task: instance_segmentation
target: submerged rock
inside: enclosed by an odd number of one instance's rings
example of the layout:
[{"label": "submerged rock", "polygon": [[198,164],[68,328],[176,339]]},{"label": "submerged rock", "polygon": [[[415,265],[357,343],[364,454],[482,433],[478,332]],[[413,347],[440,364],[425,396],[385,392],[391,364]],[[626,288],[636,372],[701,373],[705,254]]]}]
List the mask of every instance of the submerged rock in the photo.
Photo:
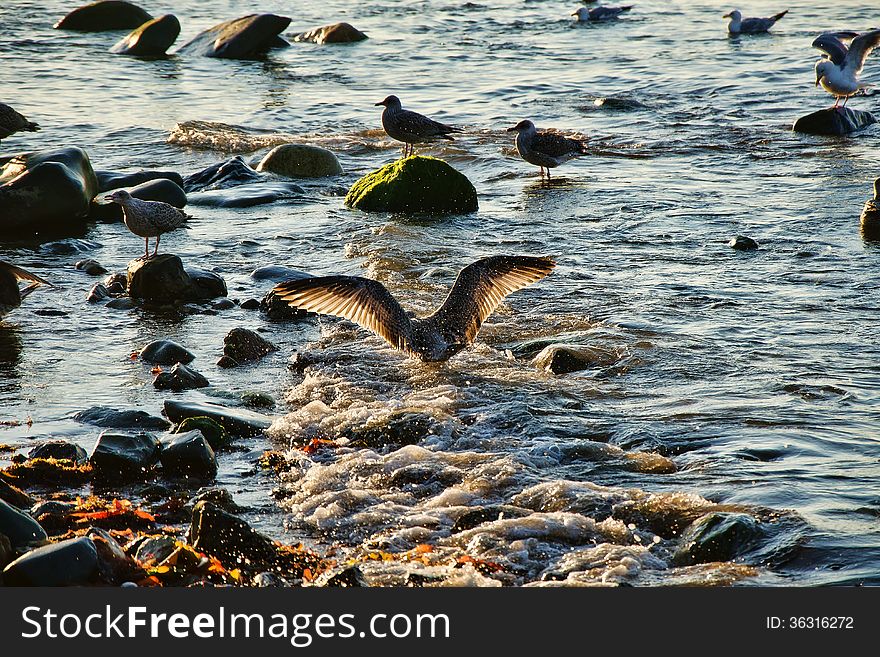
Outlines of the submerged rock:
[{"label": "submerged rock", "polygon": [[250,275],[252,279],[261,281],[266,280],[276,283],[291,280],[298,280],[312,277],[312,275],[305,272],[284,266],[276,265],[267,265],[253,270]]},{"label": "submerged rock", "polygon": [[131,3],[120,0],[103,0],[80,7],[72,11],[54,25],[55,29],[90,32],[109,31],[135,28],[152,19],[151,15],[139,7]]},{"label": "submerged rock", "polygon": [[47,459],[51,458],[60,460],[64,459],[79,463],[85,462],[88,458],[88,454],[81,446],[66,440],[57,439],[45,442],[35,447],[28,452],[28,458],[33,459]]},{"label": "submerged rock", "polygon": [[93,583],[99,578],[99,568],[98,553],[94,543],[90,538],[83,536],[40,547],[25,554],[6,566],[3,572],[3,581],[6,586],[37,586],[41,587],[83,585]]},{"label": "submerged rock", "polygon": [[273,203],[286,199],[294,199],[302,197],[305,191],[301,186],[291,182],[261,182],[257,184],[247,184],[230,189],[192,193],[188,198],[190,205],[230,208],[240,208]]},{"label": "submerged rock", "polygon": [[[160,178],[142,183],[128,190],[132,196],[141,200],[152,201],[161,201],[182,209],[187,205],[187,196],[183,189],[174,181]],[[123,210],[119,204],[105,199],[103,193],[95,197],[90,206],[89,217],[105,221],[123,221]]]},{"label": "submerged rock", "polygon": [[0,500],[3,500],[13,506],[22,509],[30,508],[36,501],[22,490],[0,478]]},{"label": "submerged rock", "polygon": [[735,250],[755,250],[759,248],[758,242],[748,236],[737,235],[728,242],[728,245]]},{"label": "submerged rock", "polygon": [[183,186],[187,193],[214,190],[226,189],[263,180],[266,178],[248,165],[240,155],[211,166],[184,179]]},{"label": "submerged rock", "polygon": [[217,472],[217,461],[213,450],[206,439],[199,430],[192,430],[187,432],[173,434],[169,440],[162,445],[160,456],[162,467],[166,472],[199,478],[213,479]]},{"label": "submerged rock", "polygon": [[87,154],[79,148],[71,147],[63,149],[22,154],[7,160],[0,171],[0,233],[12,231],[19,235],[37,232],[51,228],[83,226],[79,220],[87,216],[90,202],[97,192],[97,180]]},{"label": "submerged rock", "polygon": [[729,561],[755,548],[763,536],[763,532],[758,521],[750,515],[739,513],[729,513],[713,512],[702,516],[691,524],[682,535],[680,545],[674,556],[674,564],[679,565],[688,565],[721,561]]},{"label": "submerged rock", "polygon": [[123,411],[103,406],[96,406],[77,413],[72,417],[76,421],[105,428],[157,430],[166,430],[171,426],[169,422],[163,418],[151,415],[145,411],[137,410],[127,410]]},{"label": "submerged rock", "polygon": [[115,433],[106,431],[101,433],[89,458],[91,464],[98,474],[105,477],[116,478],[139,478],[144,476],[158,460],[160,449],[160,442],[154,435],[147,433],[131,434]]},{"label": "submerged rock", "polygon": [[10,541],[13,548],[19,548],[47,540],[47,534],[40,524],[29,515],[0,499],[0,534],[5,535]]},{"label": "submerged rock", "polygon": [[296,35],[293,40],[296,42],[311,42],[319,44],[350,43],[361,41],[367,39],[367,35],[355,28],[347,22],[341,22],[335,24],[319,27]]},{"label": "submerged rock", "polygon": [[847,107],[839,107],[837,108],[826,108],[802,117],[796,120],[792,129],[798,132],[817,135],[824,135],[841,136],[861,130],[876,122],[876,118],[869,112],[851,109]]},{"label": "submerged rock", "polygon": [[284,17],[271,14],[253,14],[221,23],[202,32],[179,49],[178,54],[197,55],[211,57],[241,59],[250,59],[264,54],[270,49],[287,43],[278,41],[278,35],[286,29],[291,21],[290,17]]},{"label": "submerged rock", "polygon": [[139,258],[130,262],[128,268],[127,288],[130,297],[155,302],[169,303],[178,302],[195,302],[209,300],[227,294],[227,289],[222,279],[215,274],[194,269],[185,270],[179,257],[172,254],[161,254],[147,259]]},{"label": "submerged rock", "polygon": [[179,20],[173,14],[165,14],[142,24],[110,48],[110,52],[114,54],[137,56],[163,56],[179,35],[181,28]]},{"label": "submerged rock", "polygon": [[349,438],[353,447],[381,448],[387,445],[401,446],[418,443],[426,437],[437,433],[442,430],[440,423],[430,415],[426,414],[406,411],[397,411],[378,419],[371,420],[362,425],[354,427],[345,432],[344,436]]},{"label": "submerged rock", "polygon": [[229,408],[214,403],[204,402],[183,401],[167,399],[164,403],[165,413],[173,422],[181,422],[187,418],[204,416],[216,422],[232,435],[241,436],[251,436],[260,434],[271,425],[271,417],[243,409]]},{"label": "submerged rock", "polygon": [[358,588],[363,587],[370,587],[358,565],[352,565],[350,566],[333,568],[323,572],[318,578],[316,578],[312,585],[316,587]]},{"label": "submerged rock", "polygon": [[184,181],[182,177],[179,173],[172,171],[159,171],[149,170],[130,173],[123,173],[99,170],[95,172],[99,186],[99,193],[108,192],[115,189],[135,187],[151,181],[164,179],[169,180],[182,188],[184,187]]},{"label": "submerged rock", "polygon": [[191,417],[187,417],[176,426],[173,433],[184,433],[196,430],[200,431],[211,447],[215,451],[229,444],[230,439],[228,434],[221,424],[206,416],[195,416]]},{"label": "submerged rock", "polygon": [[277,347],[253,331],[239,327],[231,330],[224,339],[224,357],[217,363],[222,367],[235,367],[241,364],[258,360],[270,353],[277,351]]},{"label": "submerged rock", "polygon": [[607,366],[615,361],[616,357],[610,352],[585,346],[561,344],[551,344],[542,349],[533,360],[534,367],[555,374],[564,374],[579,371],[598,366]]},{"label": "submerged rock", "polygon": [[210,502],[202,501],[194,506],[192,521],[188,536],[189,542],[196,549],[215,556],[225,563],[246,563],[249,568],[257,569],[260,564],[270,564],[277,558],[273,540],[255,530],[243,520],[224,511]]},{"label": "submerged rock", "polygon": [[86,298],[88,303],[95,304],[110,298],[110,294],[108,289],[103,283],[96,283],[90,290]]},{"label": "submerged rock", "polygon": [[153,341],[144,346],[138,354],[141,360],[152,364],[165,365],[172,365],[176,363],[188,364],[195,359],[195,355],[180,344],[171,340],[163,339]]},{"label": "submerged rock", "polygon": [[156,565],[168,558],[177,548],[177,539],[171,536],[164,535],[148,536],[139,543],[135,553],[135,559],[146,566],[151,566]]},{"label": "submerged rock", "polygon": [[84,271],[86,274],[95,276],[105,274],[107,273],[107,269],[102,266],[99,262],[93,259],[86,259],[78,261],[74,264],[74,268],[80,271]]},{"label": "submerged rock", "polygon": [[256,170],[260,172],[268,172],[292,178],[333,176],[342,174],[343,170],[335,154],[328,150],[320,147],[300,144],[286,144],[275,147],[259,162]]},{"label": "submerged rock", "polygon": [[440,213],[465,213],[478,211],[477,193],[473,185],[466,177],[444,161],[435,158],[416,155],[391,163],[363,177],[352,186],[345,199],[345,205],[356,209],[373,212]]},{"label": "submerged rock", "polygon": [[153,381],[153,385],[158,389],[166,389],[177,391],[200,388],[209,386],[209,382],[203,375],[181,363],[177,363],[170,371],[163,371],[157,374]]}]

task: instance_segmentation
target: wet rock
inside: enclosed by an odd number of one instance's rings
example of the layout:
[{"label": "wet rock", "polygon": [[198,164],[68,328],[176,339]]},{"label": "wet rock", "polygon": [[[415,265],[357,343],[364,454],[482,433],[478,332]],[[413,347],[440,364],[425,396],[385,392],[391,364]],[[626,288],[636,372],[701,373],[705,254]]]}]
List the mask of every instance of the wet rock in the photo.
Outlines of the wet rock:
[{"label": "wet rock", "polygon": [[213,479],[217,472],[217,462],[214,452],[206,439],[198,429],[182,433],[173,434],[171,438],[162,445],[160,456],[163,469],[168,473],[200,478]]},{"label": "wet rock", "polygon": [[91,454],[89,460],[98,475],[109,478],[120,478],[131,479],[144,477],[158,460],[160,451],[160,442],[154,435],[147,433],[129,434],[104,431],[100,434]]},{"label": "wet rock", "polygon": [[[132,196],[141,200],[164,202],[179,208],[187,206],[187,196],[183,189],[174,181],[165,179],[157,179],[145,182],[128,189]],[[106,200],[105,196],[111,192],[101,193],[92,200],[89,211],[90,218],[109,222],[123,220],[123,211],[121,206],[114,202]]]},{"label": "wet rock", "polygon": [[3,572],[3,582],[9,586],[37,586],[41,587],[83,585],[94,583],[99,577],[98,553],[94,543],[90,538],[83,536],[40,547],[25,554],[6,566]]},{"label": "wet rock", "polygon": [[31,516],[38,520],[42,525],[42,520],[46,515],[59,516],[66,516],[76,511],[78,507],[75,502],[66,502],[58,500],[47,500],[35,504],[31,507],[30,512]]},{"label": "wet rock", "polygon": [[81,228],[91,200],[97,192],[97,181],[87,154],[79,148],[71,147],[57,150],[23,154],[6,162],[0,171],[0,233],[13,231],[18,235],[30,234],[53,228]]},{"label": "wet rock", "polygon": [[176,363],[188,364],[195,358],[194,354],[178,343],[171,340],[161,339],[149,343],[141,349],[138,355],[140,359],[148,363],[162,365],[172,365]]},{"label": "wet rock", "polygon": [[257,392],[244,392],[241,397],[242,401],[246,406],[254,408],[260,408],[271,409],[275,407],[275,400],[268,394]]},{"label": "wet rock", "polygon": [[370,587],[358,565],[353,565],[342,568],[336,568],[324,572],[313,582],[313,586],[318,587],[334,587],[343,588]]},{"label": "wet rock", "polygon": [[99,193],[106,193],[114,190],[123,188],[130,189],[141,185],[147,182],[162,179],[166,179],[172,181],[180,188],[184,188],[184,181],[182,177],[179,173],[172,171],[161,171],[149,170],[130,173],[124,173],[99,170],[95,172],[98,182],[98,189]]},{"label": "wet rock", "polygon": [[388,445],[400,446],[414,444],[419,442],[429,435],[435,434],[442,430],[441,425],[430,415],[412,412],[397,411],[377,420],[373,419],[362,425],[351,428],[344,433],[345,438],[349,438],[353,447],[378,449]]},{"label": "wet rock", "polygon": [[34,503],[34,499],[17,487],[0,478],[0,499],[15,507],[22,509],[30,508]]},{"label": "wet rock", "polygon": [[171,536],[163,535],[146,537],[137,547],[134,557],[138,562],[146,566],[151,566],[156,565],[169,557],[177,549],[177,540]]},{"label": "wet rock", "polygon": [[682,535],[680,545],[674,556],[674,564],[679,565],[688,565],[721,561],[729,561],[755,548],[763,536],[763,532],[758,521],[750,515],[739,513],[728,513],[712,512],[701,517],[692,523]]},{"label": "wet rock", "polygon": [[320,147],[301,144],[284,144],[274,148],[261,160],[256,169],[260,172],[268,172],[291,178],[336,176],[344,172],[335,154],[328,150]]},{"label": "wet rock", "polygon": [[188,198],[191,205],[215,207],[234,208],[252,207],[258,205],[268,204],[287,199],[297,199],[302,197],[305,191],[302,187],[294,183],[282,182],[260,182],[262,183],[241,185],[230,189],[192,193]]},{"label": "wet rock", "polygon": [[132,579],[141,579],[147,575],[141,567],[128,556],[118,543],[106,530],[96,527],[90,527],[86,535],[94,544],[98,557],[99,581],[106,584],[118,585],[125,581]]},{"label": "wet rock", "polygon": [[196,192],[227,189],[247,184],[263,181],[265,177],[249,166],[240,155],[213,165],[184,179],[183,187],[188,194]]},{"label": "wet rock", "polygon": [[96,406],[74,414],[73,419],[79,422],[106,428],[156,430],[167,430],[172,424],[163,418],[151,415],[142,410],[127,410],[123,411],[103,406]]},{"label": "wet rock", "polygon": [[228,294],[223,279],[215,274],[194,269],[185,270],[179,257],[172,254],[161,254],[147,259],[139,258],[130,262],[128,268],[128,292],[131,297],[154,302],[195,302],[207,300]]},{"label": "wet rock", "polygon": [[217,450],[228,445],[230,441],[229,435],[222,425],[207,416],[194,416],[185,418],[175,428],[174,433],[184,433],[195,430],[199,430],[206,439],[213,450]]},{"label": "wet rock", "polygon": [[290,586],[290,584],[287,580],[269,572],[263,572],[257,574],[252,580],[252,586],[260,588],[280,588]]},{"label": "wet rock", "polygon": [[70,238],[46,243],[39,247],[39,252],[54,255],[74,255],[96,249],[101,247],[101,244],[96,241],[76,238]]},{"label": "wet rock", "polygon": [[231,330],[224,339],[224,356],[218,364],[224,367],[235,367],[241,364],[258,360],[268,354],[279,350],[276,346],[269,342],[253,331],[239,327]]},{"label": "wet rock", "polygon": [[240,307],[245,310],[258,310],[260,307],[260,302],[256,299],[250,298],[241,303]]},{"label": "wet rock", "polygon": [[187,506],[193,507],[200,502],[205,501],[210,502],[223,510],[233,514],[241,512],[243,510],[234,500],[232,495],[226,488],[215,486],[200,489],[195,496],[187,502]]},{"label": "wet rock", "polygon": [[277,36],[287,28],[291,20],[290,18],[269,14],[253,14],[219,24],[200,33],[196,37],[180,48],[178,54],[197,55],[222,58],[247,59],[258,57],[279,44]]},{"label": "wet rock", "polygon": [[455,521],[449,532],[453,534],[468,530],[487,522],[492,522],[504,518],[515,518],[524,517],[530,513],[522,508],[506,505],[497,505],[477,508],[466,512],[459,516]]},{"label": "wet rock", "polygon": [[551,344],[544,348],[533,360],[533,365],[539,369],[556,374],[564,374],[584,370],[592,367],[608,365],[609,356],[608,352],[584,346],[561,344]]},{"label": "wet rock", "polygon": [[213,303],[211,307],[215,310],[227,310],[235,308],[236,306],[235,302],[229,299],[221,299]]},{"label": "wet rock", "polygon": [[127,279],[127,275],[122,273],[114,273],[107,277],[103,282],[110,294],[122,294],[126,293]]},{"label": "wet rock", "polygon": [[179,35],[181,28],[179,20],[173,14],[165,14],[142,24],[114,45],[109,51],[114,54],[137,56],[163,56]]},{"label": "wet rock", "polygon": [[47,540],[47,534],[40,524],[29,515],[0,499],[0,533],[6,536],[10,541],[13,548],[19,548]]},{"label": "wet rock", "polygon": [[827,108],[802,117],[796,120],[792,129],[798,132],[816,135],[825,135],[842,136],[861,130],[876,122],[876,118],[869,112],[852,109],[845,107]]},{"label": "wet rock", "polygon": [[47,459],[52,458],[61,460],[66,459],[78,463],[85,462],[88,458],[88,454],[83,448],[76,444],[65,440],[58,439],[45,442],[31,449],[28,454],[28,458],[35,459],[40,458]]},{"label": "wet rock", "polygon": [[235,436],[252,436],[262,434],[271,424],[271,418],[267,416],[247,410],[224,407],[218,404],[205,402],[182,401],[169,399],[164,402],[165,412],[168,418],[175,422],[181,422],[187,418],[205,416],[221,425],[226,431]]},{"label": "wet rock", "polygon": [[292,280],[298,280],[312,277],[311,274],[285,266],[275,265],[268,265],[253,270],[250,275],[252,279],[260,281],[269,281],[276,283]]},{"label": "wet rock", "polygon": [[150,20],[152,16],[148,13],[134,4],[120,0],[103,0],[80,7],[72,11],[54,25],[55,29],[90,32],[108,31],[128,29],[133,29]]},{"label": "wet rock", "polygon": [[74,265],[75,269],[82,271],[89,275],[99,275],[106,274],[108,270],[93,259],[79,260]]},{"label": "wet rock", "polygon": [[296,35],[293,40],[296,42],[311,42],[319,44],[351,43],[368,39],[367,35],[345,22],[341,22],[335,24],[319,27]]},{"label": "wet rock", "polygon": [[732,248],[738,250],[755,250],[759,248],[759,244],[753,239],[746,236],[737,235],[728,242],[728,245]]},{"label": "wet rock", "polygon": [[215,556],[225,563],[246,563],[251,568],[258,568],[262,564],[271,564],[277,557],[273,541],[255,530],[243,520],[224,511],[210,502],[202,501],[194,506],[192,522],[188,535],[189,543],[196,549]]},{"label": "wet rock", "polygon": [[434,158],[422,156],[411,156],[389,164],[363,177],[352,186],[345,199],[345,204],[350,207],[370,212],[437,213],[441,214],[474,212],[478,210],[477,194],[473,185],[466,177],[444,161]]},{"label": "wet rock", "polygon": [[135,306],[134,302],[128,298],[116,298],[108,302],[105,307],[118,310],[132,310]]},{"label": "wet rock", "polygon": [[153,385],[158,389],[166,389],[177,391],[207,387],[210,383],[205,377],[196,371],[189,368],[181,363],[177,363],[170,371],[163,371],[156,375],[153,381]]},{"label": "wet rock", "polygon": [[[0,571],[9,563],[14,559],[14,553],[13,548],[8,538],[4,535],[0,533]],[[2,585],[2,575],[0,575],[0,585]]]}]

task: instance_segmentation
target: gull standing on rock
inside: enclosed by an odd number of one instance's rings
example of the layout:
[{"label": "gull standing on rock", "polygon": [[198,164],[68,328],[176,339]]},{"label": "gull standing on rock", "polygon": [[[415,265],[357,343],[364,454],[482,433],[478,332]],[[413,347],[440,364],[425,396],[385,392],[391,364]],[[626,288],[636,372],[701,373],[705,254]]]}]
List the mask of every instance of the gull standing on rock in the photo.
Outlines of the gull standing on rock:
[{"label": "gull standing on rock", "polygon": [[429,316],[420,319],[404,310],[399,303],[380,282],[360,277],[342,276],[327,276],[288,281],[275,286],[273,293],[292,307],[316,313],[338,316],[354,322],[378,335],[395,348],[428,362],[446,361],[473,342],[482,324],[497,308],[506,296],[542,279],[552,271],[556,262],[546,257],[512,256],[493,256],[481,259],[462,269],[442,306]]},{"label": "gull standing on rock", "polygon": [[0,140],[4,139],[17,132],[22,131],[27,131],[34,132],[40,130],[39,125],[28,120],[10,106],[0,102]]},{"label": "gull standing on rock", "polygon": [[[844,98],[843,107],[848,98],[867,85],[862,84],[858,77],[870,52],[880,44],[880,28],[860,34],[853,32],[823,33],[812,42],[812,46],[823,51],[827,56],[817,61],[815,67],[817,88],[820,84],[824,90],[836,97],[834,107],[837,107],[841,97]],[[851,40],[849,48],[843,43],[842,39]]]},{"label": "gull standing on rock", "polygon": [[730,35],[765,33],[780,19],[787,14],[789,10],[785,10],[767,18],[743,18],[741,13],[737,8],[722,17],[729,18],[728,31]]},{"label": "gull standing on rock", "polygon": [[[0,319],[13,310],[21,305],[22,300],[41,285],[53,286],[49,282],[34,274],[4,261],[0,261]],[[20,290],[18,285],[19,280],[31,283]]]},{"label": "gull standing on rock", "polygon": [[149,237],[156,237],[156,242],[153,257],[157,255],[158,247],[161,234],[172,231],[178,228],[189,228],[185,222],[192,217],[173,205],[159,201],[146,201],[135,198],[126,190],[119,190],[105,197],[105,199],[119,204],[123,208],[124,223],[131,232],[145,239],[145,258],[149,258]]},{"label": "gull standing on rock", "polygon": [[600,21],[604,20],[617,19],[621,14],[631,10],[634,6],[601,6],[593,8],[581,7],[570,15],[576,16],[578,22]]},{"label": "gull standing on rock", "polygon": [[441,139],[455,141],[448,133],[460,133],[461,129],[437,122],[425,116],[415,112],[403,109],[399,98],[394,95],[389,95],[382,101],[374,105],[386,107],[382,113],[381,120],[385,132],[394,139],[405,143],[404,152],[404,157],[414,153],[414,143],[423,143],[436,141]]},{"label": "gull standing on rock", "polygon": [[862,234],[866,239],[873,240],[880,240],[880,178],[874,179],[874,197],[865,202],[860,219],[861,230]]},{"label": "gull standing on rock", "polygon": [[540,167],[541,178],[544,176],[544,168],[547,168],[547,179],[550,180],[550,168],[555,167],[573,158],[578,157],[587,153],[585,142],[553,132],[537,130],[533,122],[529,120],[522,120],[515,126],[506,131],[511,132],[517,132],[516,143],[517,151],[524,160]]}]

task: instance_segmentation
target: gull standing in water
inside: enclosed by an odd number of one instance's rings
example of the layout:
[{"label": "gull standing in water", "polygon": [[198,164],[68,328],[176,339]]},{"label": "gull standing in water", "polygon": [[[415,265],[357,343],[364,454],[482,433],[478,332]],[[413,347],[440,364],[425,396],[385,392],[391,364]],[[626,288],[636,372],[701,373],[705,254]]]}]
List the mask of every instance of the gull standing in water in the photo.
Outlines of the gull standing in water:
[{"label": "gull standing in water", "polygon": [[133,233],[145,239],[145,258],[149,258],[149,237],[156,237],[156,242],[153,256],[157,255],[158,247],[161,234],[172,231],[178,228],[190,228],[184,224],[192,217],[173,205],[159,201],[146,201],[135,198],[126,190],[119,190],[105,197],[105,200],[116,202],[122,207],[126,227]]},{"label": "gull standing in water", "polygon": [[17,132],[22,131],[28,131],[33,132],[40,130],[39,125],[28,120],[10,106],[0,102],[0,140],[4,139]]},{"label": "gull standing in water", "polygon": [[555,167],[573,158],[578,157],[587,153],[585,142],[577,139],[566,137],[557,133],[537,130],[533,122],[529,120],[522,120],[515,126],[506,131],[511,132],[517,132],[516,143],[517,151],[524,160],[540,167],[541,178],[547,168],[547,179],[550,180],[550,168]]},{"label": "gull standing in water", "polygon": [[785,10],[767,18],[753,18],[755,17],[743,18],[740,10],[736,9],[723,16],[725,18],[729,18],[728,31],[731,35],[745,34],[766,33],[780,19],[787,14],[789,10]]},{"label": "gull standing in water", "polygon": [[389,95],[382,101],[374,105],[386,107],[382,113],[381,120],[385,132],[394,139],[405,143],[404,150],[404,157],[414,153],[414,143],[423,143],[436,141],[441,139],[455,141],[448,134],[462,132],[460,129],[438,122],[418,113],[403,109],[399,98],[394,95]]},{"label": "gull standing in water", "polygon": [[601,6],[592,8],[581,7],[570,15],[576,16],[578,22],[600,21],[618,18],[621,14],[631,10],[633,6]]},{"label": "gull standing in water", "polygon": [[[870,52],[880,44],[880,28],[860,34],[852,32],[823,33],[812,42],[812,46],[823,51],[827,56],[817,61],[815,67],[817,88],[820,84],[824,90],[835,96],[835,109],[843,96],[843,107],[849,98],[866,85],[862,84],[858,77]],[[848,49],[842,39],[852,40]]]},{"label": "gull standing in water", "polygon": [[[41,285],[47,285],[51,287],[51,283],[32,273],[4,261],[0,261],[0,319],[13,310],[21,305],[22,300]],[[19,280],[31,283],[20,290],[18,285]]]},{"label": "gull standing in water", "polygon": [[442,306],[429,316],[418,318],[404,310],[399,303],[381,283],[367,278],[347,276],[325,276],[284,282],[275,286],[273,293],[293,307],[311,312],[342,317],[356,323],[381,337],[393,347],[428,362],[446,361],[473,342],[482,324],[497,308],[506,296],[542,279],[552,271],[556,263],[548,257],[506,256],[485,257],[462,269]]},{"label": "gull standing in water", "polygon": [[865,202],[860,220],[862,234],[866,239],[873,240],[880,240],[880,178],[874,179],[874,197]]}]

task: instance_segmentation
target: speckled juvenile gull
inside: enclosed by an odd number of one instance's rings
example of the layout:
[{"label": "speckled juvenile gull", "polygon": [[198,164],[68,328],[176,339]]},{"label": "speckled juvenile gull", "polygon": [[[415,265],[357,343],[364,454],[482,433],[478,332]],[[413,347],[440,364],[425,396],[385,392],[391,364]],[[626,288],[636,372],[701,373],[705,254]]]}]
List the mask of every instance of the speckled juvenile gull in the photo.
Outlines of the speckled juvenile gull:
[{"label": "speckled juvenile gull", "polygon": [[104,198],[119,204],[123,209],[124,223],[131,232],[145,239],[145,258],[149,258],[149,237],[156,237],[156,242],[153,256],[157,255],[160,237],[164,233],[172,231],[178,228],[187,228],[186,221],[192,217],[173,205],[159,201],[147,201],[134,198],[128,191],[119,190]]},{"label": "speckled juvenile gull", "polygon": [[546,167],[548,181],[550,178],[550,169],[559,165],[573,158],[578,157],[587,153],[585,142],[553,132],[537,130],[533,122],[529,120],[523,120],[513,127],[508,129],[508,132],[517,132],[516,143],[517,151],[524,160],[539,167],[542,178]]},{"label": "speckled juvenile gull", "polygon": [[871,239],[880,239],[880,178],[876,178],[873,185],[874,193],[874,197],[865,202],[860,218],[862,234]]},{"label": "speckled juvenile gull", "polygon": [[27,131],[34,132],[40,129],[37,124],[28,120],[9,105],[0,102],[0,140],[4,139],[17,132],[22,131]]},{"label": "speckled juvenile gull", "polygon": [[399,98],[394,95],[389,95],[375,106],[384,106],[381,119],[385,132],[394,139],[405,143],[404,156],[414,153],[414,143],[423,143],[436,141],[442,139],[453,141],[449,134],[461,132],[460,129],[435,121],[421,114],[403,109]]},{"label": "speckled juvenile gull", "polygon": [[[4,261],[0,261],[0,319],[13,310],[21,305],[22,300],[41,285],[51,286],[51,283],[32,273]],[[18,285],[19,280],[31,283],[20,290]]]},{"label": "speckled juvenile gull", "polygon": [[506,296],[542,279],[552,271],[556,263],[548,257],[504,256],[485,257],[462,269],[442,306],[429,316],[420,319],[405,311],[388,290],[379,282],[361,277],[341,276],[327,276],[284,282],[275,286],[273,293],[293,307],[312,312],[343,317],[375,333],[395,348],[429,362],[445,361],[473,342],[482,324],[497,308]]},{"label": "speckled juvenile gull", "polygon": [[731,19],[728,25],[728,32],[733,35],[742,34],[751,34],[768,32],[771,27],[780,19],[787,14],[789,10],[785,10],[769,17],[764,18],[754,17],[743,18],[741,13],[737,8],[722,17]]},{"label": "speckled juvenile gull", "polygon": [[[864,86],[859,79],[859,75],[870,52],[880,44],[880,28],[860,34],[855,32],[831,32],[822,34],[812,42],[812,46],[823,51],[828,55],[815,63],[816,87],[821,84],[824,90],[836,97],[834,107],[836,108],[842,96],[844,107],[849,97],[853,95]],[[850,47],[846,46],[843,40],[851,40]]]},{"label": "speckled juvenile gull", "polygon": [[618,18],[621,14],[630,11],[634,6],[601,6],[593,8],[581,7],[570,15],[577,17],[578,22],[600,21],[614,19]]}]

